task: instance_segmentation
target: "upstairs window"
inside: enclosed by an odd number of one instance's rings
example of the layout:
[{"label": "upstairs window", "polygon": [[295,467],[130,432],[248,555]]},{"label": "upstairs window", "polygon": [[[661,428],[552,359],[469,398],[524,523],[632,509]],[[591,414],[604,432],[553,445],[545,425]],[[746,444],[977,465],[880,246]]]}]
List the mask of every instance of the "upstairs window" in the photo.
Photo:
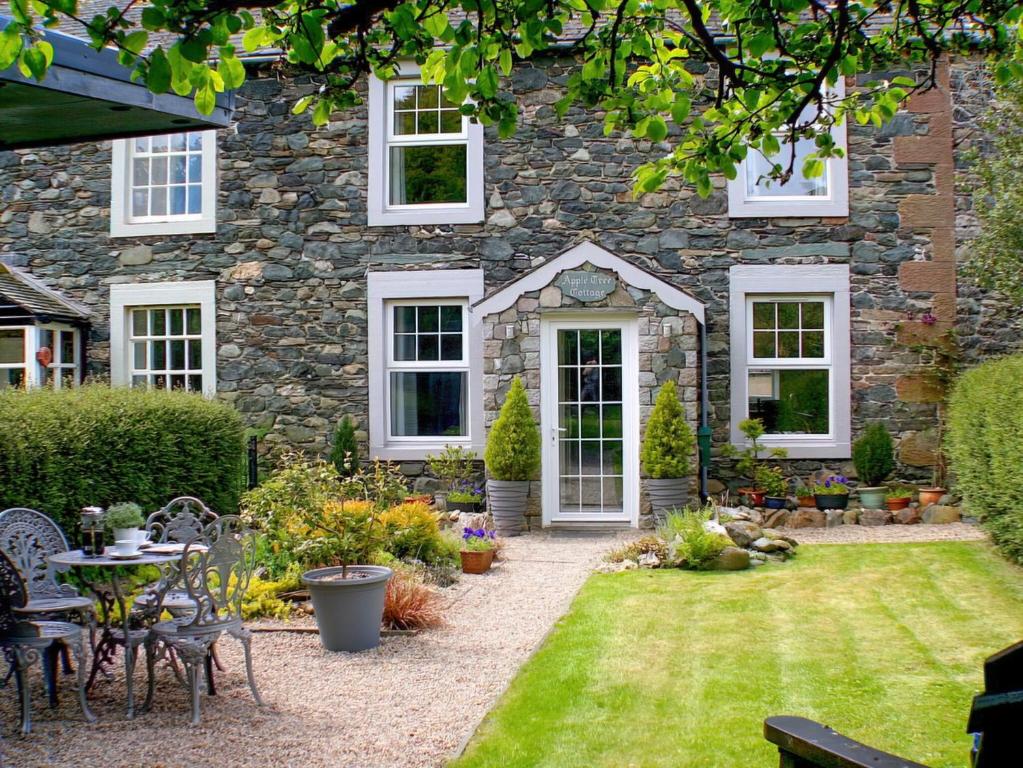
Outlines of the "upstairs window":
[{"label": "upstairs window", "polygon": [[459,106],[445,99],[441,86],[423,84],[418,78],[401,77],[387,82],[372,78],[370,89],[370,154],[368,220],[370,225],[435,224],[477,223],[483,220],[483,177],[482,128],[459,111]]},{"label": "upstairs window", "polygon": [[114,142],[113,154],[111,216],[111,235],[116,236],[133,236],[214,232],[216,192],[215,131],[206,131],[133,138]]}]

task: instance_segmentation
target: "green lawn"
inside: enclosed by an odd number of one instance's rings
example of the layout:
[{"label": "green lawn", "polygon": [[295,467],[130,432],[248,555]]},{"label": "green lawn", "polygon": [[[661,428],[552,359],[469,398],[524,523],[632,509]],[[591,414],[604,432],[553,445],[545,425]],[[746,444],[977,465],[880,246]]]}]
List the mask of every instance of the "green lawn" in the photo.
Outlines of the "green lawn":
[{"label": "green lawn", "polygon": [[[740,573],[694,573],[674,571],[638,571],[592,576],[542,649],[522,670],[453,768],[488,766],[763,768],[778,765],[775,748],[762,739],[762,719],[773,714],[799,715],[821,721],[855,738],[936,768],[966,767],[971,739],[963,732],[972,696],[982,686],[981,661],[987,655],[1023,637],[1023,571],[1000,559],[987,545],[975,543],[804,546],[795,561]],[[485,651],[477,662],[485,669]]]}]

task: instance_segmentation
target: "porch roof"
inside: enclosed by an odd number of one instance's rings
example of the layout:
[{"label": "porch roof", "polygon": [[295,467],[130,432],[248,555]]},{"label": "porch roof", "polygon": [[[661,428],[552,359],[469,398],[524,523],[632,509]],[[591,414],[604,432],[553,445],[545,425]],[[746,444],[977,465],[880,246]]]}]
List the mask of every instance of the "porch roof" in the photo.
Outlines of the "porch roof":
[{"label": "porch roof", "polygon": [[[169,94],[153,94],[144,85],[131,81],[131,70],[118,64],[116,51],[109,49],[95,50],[84,40],[53,30],[46,30],[43,35],[53,46],[54,57],[50,68],[41,83],[23,76],[16,64],[0,72],[0,150],[26,148],[224,127],[229,124],[234,106],[234,94],[218,94],[213,113],[207,117],[198,113],[191,98]],[[0,15],[0,29],[6,27],[11,18]]]},{"label": "porch roof", "polygon": [[0,261],[0,325],[18,325],[27,323],[60,321],[80,325],[89,323],[90,313],[86,307],[64,297],[18,269]]}]

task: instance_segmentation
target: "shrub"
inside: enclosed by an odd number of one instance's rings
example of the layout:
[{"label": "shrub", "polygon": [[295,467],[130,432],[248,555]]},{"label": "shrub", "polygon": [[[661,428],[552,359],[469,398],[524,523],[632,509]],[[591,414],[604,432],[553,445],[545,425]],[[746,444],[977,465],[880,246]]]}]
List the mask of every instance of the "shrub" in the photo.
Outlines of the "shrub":
[{"label": "shrub", "polygon": [[440,596],[417,572],[400,569],[395,571],[386,588],[383,618],[383,625],[389,629],[405,630],[424,629],[440,626],[443,622]]},{"label": "shrub", "polygon": [[695,439],[685,417],[684,409],[678,399],[674,381],[668,380],[661,388],[648,420],[641,451],[642,470],[652,479],[683,478],[690,474],[690,459],[695,443]]},{"label": "shrub", "polygon": [[1023,355],[1016,355],[980,365],[962,374],[955,384],[949,403],[947,445],[957,489],[969,513],[977,516],[1001,551],[1016,562],[1023,564],[1023,476],[1020,459],[1023,451]]},{"label": "shrub", "polygon": [[861,437],[853,443],[852,452],[853,463],[860,481],[869,487],[878,487],[895,467],[893,440],[885,427],[881,422],[875,422],[868,425]]},{"label": "shrub", "polygon": [[515,376],[498,418],[490,429],[485,451],[486,469],[492,478],[503,481],[521,481],[531,479],[540,467],[540,435],[526,396],[525,390],[519,377]]},{"label": "shrub", "polygon": [[345,415],[339,422],[335,430],[330,458],[331,462],[341,476],[351,476],[359,466],[359,452],[355,432],[355,425],[349,416]]},{"label": "shrub", "polygon": [[384,550],[400,560],[418,560],[430,565],[452,564],[457,557],[442,535],[436,513],[424,502],[411,502],[397,505],[381,513],[379,520],[385,531]]},{"label": "shrub", "polygon": [[120,502],[109,506],[104,517],[104,523],[107,530],[112,531],[119,529],[140,528],[146,521],[140,506],[132,502]]},{"label": "shrub", "polygon": [[638,561],[641,555],[653,553],[663,562],[668,559],[668,546],[663,539],[655,535],[646,535],[638,539],[609,552],[604,558],[607,562],[618,563],[627,560]]},{"label": "shrub", "polygon": [[242,483],[238,470],[244,456],[241,417],[227,404],[179,391],[152,391],[92,385],[77,388],[4,391],[0,396],[0,509],[19,505],[43,511],[70,533],[77,530],[80,508],[93,505],[108,506],[122,499],[133,499],[146,511],[156,510],[178,495],[198,496],[220,515],[236,512]]},{"label": "shrub", "polygon": [[[740,430],[749,442],[746,447],[739,449],[729,443],[724,445],[721,452],[723,456],[737,459],[736,466],[740,473],[755,483],[757,470],[760,465],[761,453],[765,450],[759,442],[766,432],[763,422],[757,418],[747,418],[738,424]],[[768,450],[768,458],[787,458],[787,449],[774,447]]]},{"label": "shrub", "polygon": [[301,588],[300,571],[295,567],[290,567],[279,580],[267,580],[253,575],[243,599],[241,607],[244,619],[264,618],[287,619],[292,615],[293,603],[280,597],[284,593],[293,592]]},{"label": "shrub", "polygon": [[777,466],[758,465],[754,471],[754,484],[757,488],[765,491],[766,495],[775,498],[784,497],[787,495],[788,483],[781,468]]},{"label": "shrub", "polygon": [[664,523],[658,528],[658,533],[667,544],[669,561],[678,567],[696,570],[706,569],[713,560],[727,547],[732,545],[731,540],[725,535],[709,530],[705,523],[711,519],[713,507],[697,510],[688,509],[669,512]]},{"label": "shrub", "polygon": [[458,446],[446,445],[438,455],[427,454],[426,457],[429,469],[439,479],[445,482],[447,488],[451,489],[471,483],[475,468],[476,453],[471,449]]}]

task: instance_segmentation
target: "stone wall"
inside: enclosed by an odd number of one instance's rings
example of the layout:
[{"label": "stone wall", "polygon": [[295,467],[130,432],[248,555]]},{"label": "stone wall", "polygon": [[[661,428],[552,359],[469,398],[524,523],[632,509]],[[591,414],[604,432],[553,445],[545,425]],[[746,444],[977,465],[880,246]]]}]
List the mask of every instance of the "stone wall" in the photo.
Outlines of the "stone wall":
[{"label": "stone wall", "polygon": [[[110,149],[107,143],[0,154],[0,252],[13,255],[35,275],[91,307],[95,313],[90,349],[91,371],[102,374],[107,364],[109,285],[127,281],[216,279],[218,286],[219,397],[236,405],[249,422],[269,428],[268,443],[288,442],[323,451],[332,425],[345,412],[367,426],[366,269],[484,267],[488,289],[501,284],[588,238],[692,293],[708,306],[710,419],[717,446],[727,439],[729,417],[728,267],[737,264],[849,263],[852,275],[853,434],[868,420],[883,419],[897,436],[911,440],[933,424],[934,404],[900,396],[899,376],[921,363],[920,354],[899,343],[898,326],[927,312],[950,318],[947,250],[934,248],[935,229],[919,218],[910,227],[902,220],[929,198],[946,194],[945,165],[899,154],[899,140],[939,135],[940,113],[910,108],[883,128],[849,126],[850,217],[729,220],[723,178],[705,200],[675,180],[636,201],[630,191],[633,170],[666,148],[620,136],[604,136],[601,116],[573,108],[562,122],[553,111],[567,73],[563,62],[553,60],[516,68],[507,84],[523,106],[519,131],[505,141],[486,131],[486,223],[443,227],[366,227],[366,115],[363,107],[338,115],[328,128],[313,131],[306,116],[291,116],[289,105],[315,87],[308,79],[287,83],[270,76],[253,78],[239,94],[236,126],[219,134],[219,231],[211,235],[110,239]],[[718,462],[712,474],[724,480],[735,479],[727,464]],[[794,462],[791,469],[806,474],[822,462]],[[941,273],[940,291],[923,275]],[[905,465],[899,473],[908,477],[924,472]]]},{"label": "stone wall", "polygon": [[[617,280],[617,287],[603,300],[584,303],[564,293],[556,284],[556,278],[543,288],[523,293],[514,305],[503,312],[483,318],[484,347],[484,416],[488,428],[496,418],[513,379],[517,376],[521,378],[538,423],[540,419],[541,383],[540,376],[541,320],[544,315],[551,317],[559,310],[585,309],[593,312],[594,321],[615,310],[636,315],[639,347],[639,400],[640,434],[644,433],[647,420],[660,385],[674,380],[694,436],[698,425],[698,324],[691,314],[668,307],[654,293],[627,285],[615,275],[587,264],[582,269],[608,274]],[[535,480],[531,485],[527,518],[530,528],[539,528],[541,521],[540,497],[541,483]],[[640,524],[648,528],[652,521],[648,499],[641,493]],[[696,455],[692,460],[695,481]],[[507,333],[509,326],[515,328],[512,336]],[[694,496],[697,490],[695,483],[690,490]]]}]

